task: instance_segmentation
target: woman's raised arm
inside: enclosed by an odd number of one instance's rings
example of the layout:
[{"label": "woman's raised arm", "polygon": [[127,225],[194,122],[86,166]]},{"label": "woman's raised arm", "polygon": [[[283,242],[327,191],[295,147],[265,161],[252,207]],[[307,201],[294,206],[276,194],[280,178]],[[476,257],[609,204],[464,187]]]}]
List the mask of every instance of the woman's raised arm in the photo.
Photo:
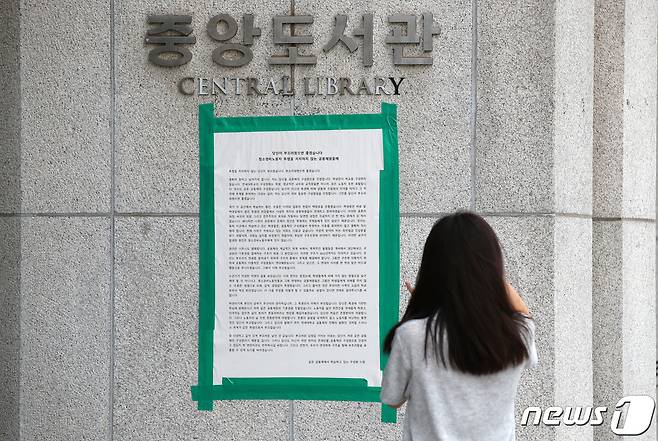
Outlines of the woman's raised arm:
[{"label": "woman's raised arm", "polygon": [[505,284],[509,299],[513,309],[518,312],[524,313],[529,315],[529,311],[527,306],[521,297],[516,290],[510,283],[505,280]]}]

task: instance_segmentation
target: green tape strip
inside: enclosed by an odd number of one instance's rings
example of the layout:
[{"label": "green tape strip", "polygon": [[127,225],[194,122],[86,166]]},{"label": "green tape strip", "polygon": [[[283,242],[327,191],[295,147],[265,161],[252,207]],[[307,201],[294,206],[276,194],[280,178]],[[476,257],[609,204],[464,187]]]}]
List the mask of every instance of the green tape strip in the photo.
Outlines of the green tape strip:
[{"label": "green tape strip", "polygon": [[[380,200],[379,259],[380,263],[379,274],[380,296],[379,300],[380,314],[380,348],[384,347],[385,336],[398,320],[399,314],[399,300],[400,272],[399,251],[400,247],[399,226],[399,182],[398,159],[397,126],[397,109],[394,104],[382,103],[383,130],[384,168],[380,174]],[[381,422],[395,422],[396,416],[396,410],[382,404]],[[384,369],[389,356],[381,350],[380,356],[380,369]]]},{"label": "green tape strip", "polygon": [[259,399],[278,400],[314,400],[379,402],[380,387],[367,387],[367,381],[362,379],[318,378],[222,378],[222,385],[215,385],[210,387],[192,386],[192,394],[193,400],[203,401],[212,400],[231,400],[252,399],[256,394]]},{"label": "green tape strip", "polygon": [[[214,132],[243,132],[305,130],[382,129],[383,141],[384,170],[380,172],[380,267],[379,271],[380,291],[380,349],[387,332],[398,321],[399,311],[399,183],[396,108],[394,104],[382,103],[380,114],[287,116],[231,117],[215,117],[212,103],[199,105],[200,175],[199,272],[199,362],[198,385],[192,387],[192,399],[198,402],[199,410],[211,410],[213,400],[246,399],[289,399],[379,402],[380,388],[368,387],[364,379],[270,378],[224,378],[221,385],[213,385],[213,349],[215,302],[214,209]],[[381,416],[382,422],[395,422],[397,411],[383,404]],[[384,369],[388,357],[380,350],[380,369]]]},{"label": "green tape strip", "polygon": [[[198,385],[203,388],[211,387],[213,383],[213,343],[215,298],[214,289],[215,285],[214,250],[214,178],[214,152],[213,131],[214,107],[212,103],[199,105],[200,185],[199,254],[199,310]],[[212,400],[203,400],[198,402],[198,410],[212,410],[213,404]]]},{"label": "green tape strip", "polygon": [[[384,128],[384,119],[382,114],[351,114],[343,115],[338,114],[334,115],[277,116],[237,117],[230,117],[214,118],[214,132],[245,132],[323,130],[362,129],[369,129]],[[394,104],[384,104],[394,108]]]},{"label": "green tape strip", "polygon": [[382,404],[381,421],[385,423],[396,423],[397,421],[397,409],[391,407],[385,404]]}]

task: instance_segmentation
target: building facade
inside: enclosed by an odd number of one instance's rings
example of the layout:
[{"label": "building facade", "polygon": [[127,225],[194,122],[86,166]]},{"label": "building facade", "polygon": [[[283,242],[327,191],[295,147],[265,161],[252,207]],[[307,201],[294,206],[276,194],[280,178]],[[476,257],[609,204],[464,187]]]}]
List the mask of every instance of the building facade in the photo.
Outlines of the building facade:
[{"label": "building facade", "polygon": [[[380,423],[378,404],[304,401],[241,401],[217,403],[213,412],[198,412],[189,392],[195,382],[198,293],[198,103],[214,102],[218,115],[292,115],[334,113],[378,113],[381,100],[398,104],[400,175],[401,275],[413,281],[426,234],[439,216],[463,207],[482,213],[497,231],[504,249],[508,275],[536,317],[539,366],[524,373],[517,402],[517,419],[526,406],[611,406],[626,394],[655,395],[656,315],[655,305],[656,57],[657,6],[655,0],[503,0],[391,1],[247,0],[236,2],[1,0],[0,113],[0,441],[57,440],[400,440],[404,409],[396,425]],[[148,58],[156,46],[150,15],[190,15],[192,34],[176,33],[193,57],[179,66],[162,67]],[[601,427],[519,427],[519,440],[613,440],[608,421]],[[433,15],[429,47],[386,42],[401,24],[388,19],[397,13],[413,16],[420,35],[425,12]],[[276,39],[274,16],[312,16],[314,21],[294,24],[294,36],[312,35],[312,41],[289,46]],[[246,43],[253,59],[239,68],[220,65],[212,57],[220,44]],[[353,53],[343,40],[325,51],[342,14],[347,16],[345,32],[358,46]],[[228,20],[208,31],[209,18],[228,13],[238,25],[234,38]],[[315,58],[315,64],[280,64],[286,52]],[[326,94],[328,79],[350,79],[350,88]],[[396,64],[396,56],[432,57],[432,64]],[[252,14],[261,35],[246,32],[245,14]],[[372,60],[369,66],[367,19],[372,17]],[[655,425],[639,439],[656,439]],[[235,53],[219,53],[227,65]],[[401,281],[401,311],[407,299]],[[247,87],[237,94],[236,80]],[[160,60],[185,61],[165,55]]]}]

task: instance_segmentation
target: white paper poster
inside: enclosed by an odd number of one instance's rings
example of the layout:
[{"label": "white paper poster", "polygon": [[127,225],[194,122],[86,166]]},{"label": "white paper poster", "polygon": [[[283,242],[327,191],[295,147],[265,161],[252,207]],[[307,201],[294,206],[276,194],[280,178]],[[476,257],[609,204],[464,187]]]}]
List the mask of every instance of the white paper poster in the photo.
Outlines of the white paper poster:
[{"label": "white paper poster", "polygon": [[380,172],[383,167],[382,129],[349,129],[214,133],[215,299],[215,323],[213,357],[213,382],[222,385],[222,378],[295,377],[340,378],[363,378],[372,386],[381,386],[379,312],[379,212]]}]

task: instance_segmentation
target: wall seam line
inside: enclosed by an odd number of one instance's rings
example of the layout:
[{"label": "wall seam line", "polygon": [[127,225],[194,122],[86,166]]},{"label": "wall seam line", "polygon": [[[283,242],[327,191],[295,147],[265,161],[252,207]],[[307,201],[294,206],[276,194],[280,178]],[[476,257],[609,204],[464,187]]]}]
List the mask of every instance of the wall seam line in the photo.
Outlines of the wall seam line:
[{"label": "wall seam line", "polygon": [[[55,218],[60,217],[74,217],[91,218],[96,217],[105,218],[129,218],[133,217],[140,218],[173,218],[177,217],[188,218],[198,218],[200,213],[191,212],[115,212],[113,213],[86,213],[82,212],[74,213],[0,213],[0,218],[26,218],[49,217]],[[621,221],[644,222],[652,223],[657,222],[655,218],[621,216],[591,216],[588,214],[561,212],[489,212],[483,211],[479,213],[484,216],[497,217],[567,217],[589,219],[596,221]],[[440,217],[452,212],[401,212],[399,217],[406,218]]]},{"label": "wall seam line", "polygon": [[[23,310],[22,306],[23,292],[22,281],[23,283],[22,270],[22,250],[23,238],[22,234],[23,226],[22,221],[18,221],[18,250],[17,254],[18,260],[18,296],[17,319],[18,323],[17,327],[18,337],[18,356],[17,369],[18,367],[16,405],[18,406],[17,413],[18,436],[19,440],[23,440],[23,428],[22,421],[23,407],[21,403],[22,392],[23,366],[22,347],[23,343],[22,314]],[[17,120],[18,164],[18,202],[17,207],[19,211],[22,211],[22,183],[23,121],[23,87],[22,74],[23,70],[22,55],[22,5],[21,1],[17,0],[16,4],[17,6],[17,59],[18,63],[17,80],[18,89],[17,94],[18,106],[17,104],[18,116]]]},{"label": "wall seam line", "polygon": [[470,153],[471,185],[470,206],[472,210],[476,210],[476,188],[477,180],[476,176],[477,120],[477,83],[478,79],[477,72],[477,53],[478,39],[477,16],[478,13],[477,0],[472,0],[472,22],[471,72],[471,91],[470,116],[471,132]]},{"label": "wall seam line", "polygon": [[107,217],[111,216],[109,212],[103,213],[90,213],[82,212],[58,213],[36,212],[27,212],[23,213],[0,213],[0,218],[13,217]]},{"label": "wall seam line", "polygon": [[116,93],[117,89],[116,78],[116,42],[115,38],[116,26],[116,0],[110,0],[110,113],[110,169],[111,173],[110,192],[110,211],[109,215],[110,225],[110,280],[109,309],[110,335],[109,341],[110,345],[109,350],[109,387],[108,396],[109,394],[108,422],[109,426],[108,435],[109,441],[114,441],[114,389],[115,339],[114,295],[115,293],[115,216],[116,210],[115,189],[116,179],[115,175],[116,131]]}]

